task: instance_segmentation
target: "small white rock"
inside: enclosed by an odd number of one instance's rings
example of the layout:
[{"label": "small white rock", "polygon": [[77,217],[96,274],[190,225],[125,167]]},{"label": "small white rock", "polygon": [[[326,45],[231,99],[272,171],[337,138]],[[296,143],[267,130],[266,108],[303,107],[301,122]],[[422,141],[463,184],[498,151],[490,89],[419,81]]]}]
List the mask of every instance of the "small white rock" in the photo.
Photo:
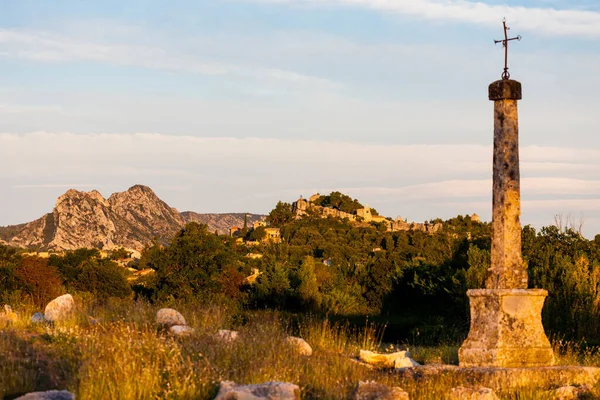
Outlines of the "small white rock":
[{"label": "small white rock", "polygon": [[382,368],[404,368],[418,366],[419,364],[410,357],[410,351],[401,351],[393,353],[377,353],[370,351],[360,350],[359,359],[364,362],[371,365]]},{"label": "small white rock", "polygon": [[304,339],[297,337],[290,336],[286,337],[285,341],[290,347],[294,349],[294,351],[300,355],[305,356],[311,356],[313,352],[312,348]]},{"label": "small white rock", "polygon": [[280,382],[267,382],[262,384],[246,385],[239,385],[234,382],[228,381],[220,382],[220,388],[215,400],[300,400],[300,388],[295,384]]},{"label": "small white rock", "polygon": [[475,388],[471,388],[461,386],[451,389],[448,399],[455,400],[499,400],[499,399],[492,389],[483,387]]},{"label": "small white rock", "polygon": [[364,382],[360,381],[354,394],[353,400],[409,400],[409,394],[399,387],[392,387],[392,388],[374,381],[368,381]]},{"label": "small white rock", "polygon": [[394,368],[397,369],[406,368],[410,368],[421,365],[418,363],[413,359],[409,357],[405,357],[403,358],[398,358],[394,360]]},{"label": "small white rock", "polygon": [[188,326],[184,325],[174,325],[169,328],[169,332],[174,335],[177,336],[187,336],[191,335],[194,331],[194,329]]},{"label": "small white rock", "polygon": [[237,331],[227,330],[221,329],[217,332],[216,336],[218,339],[227,342],[232,342],[238,339],[239,335]]},{"label": "small white rock", "polygon": [[185,319],[182,314],[175,310],[170,308],[164,308],[157,311],[156,316],[156,323],[159,325],[164,326],[168,328],[175,325],[183,325],[183,326],[187,325]]},{"label": "small white rock", "polygon": [[45,322],[45,318],[43,313],[39,312],[37,312],[33,314],[31,318],[31,322],[35,324]]}]

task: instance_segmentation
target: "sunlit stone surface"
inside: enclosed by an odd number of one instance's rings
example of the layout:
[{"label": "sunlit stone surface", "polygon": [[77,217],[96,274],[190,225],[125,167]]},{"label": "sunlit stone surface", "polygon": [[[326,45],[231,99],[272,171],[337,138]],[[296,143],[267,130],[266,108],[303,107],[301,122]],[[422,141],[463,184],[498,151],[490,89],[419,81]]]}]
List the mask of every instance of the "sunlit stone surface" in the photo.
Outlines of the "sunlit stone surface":
[{"label": "sunlit stone surface", "polygon": [[521,83],[511,80],[501,80],[491,84],[489,88],[489,99],[494,101],[494,128],[492,242],[491,265],[486,282],[486,289],[469,290],[467,294],[470,300],[471,322],[469,335],[459,350],[459,362],[461,367],[528,367],[553,365],[554,357],[550,344],[544,332],[541,320],[541,313],[547,292],[540,289],[527,290],[528,276],[521,252],[519,139],[517,100],[521,99]]}]

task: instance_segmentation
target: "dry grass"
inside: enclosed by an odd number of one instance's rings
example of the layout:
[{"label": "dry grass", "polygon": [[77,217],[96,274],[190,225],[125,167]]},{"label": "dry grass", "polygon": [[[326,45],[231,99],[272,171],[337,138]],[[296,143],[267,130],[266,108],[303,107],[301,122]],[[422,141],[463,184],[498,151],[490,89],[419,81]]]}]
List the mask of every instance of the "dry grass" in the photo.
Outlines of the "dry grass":
[{"label": "dry grass", "polygon": [[[52,327],[29,324],[29,318],[35,310],[26,306],[18,307],[20,318],[10,326],[0,327],[0,398],[10,398],[32,390],[66,389],[76,393],[78,399],[213,399],[221,380],[231,380],[241,383],[258,383],[273,380],[279,380],[299,384],[304,399],[349,399],[359,380],[373,380],[407,390],[413,399],[443,399],[451,388],[465,384],[451,374],[442,374],[423,381],[403,380],[395,373],[366,368],[353,360],[360,349],[393,351],[399,347],[381,344],[383,328],[371,325],[361,329],[315,317],[307,318],[296,324],[274,311],[247,312],[225,305],[173,305],[181,311],[195,331],[189,338],[175,338],[157,329],[153,322],[156,308],[145,303],[132,303],[128,301],[110,302],[101,306],[94,305],[90,300],[78,298],[80,308],[73,319]],[[556,349],[562,363],[572,364],[600,365],[600,357],[596,351],[556,341]],[[410,347],[413,357],[422,363],[457,363],[457,347],[442,346],[434,348]],[[314,354],[310,357],[299,356],[283,342],[288,334],[302,336],[313,346]],[[535,388],[526,388],[516,392],[499,393],[505,399],[541,399],[549,397]],[[231,343],[220,342],[213,334],[220,328],[239,330],[240,339]]]}]

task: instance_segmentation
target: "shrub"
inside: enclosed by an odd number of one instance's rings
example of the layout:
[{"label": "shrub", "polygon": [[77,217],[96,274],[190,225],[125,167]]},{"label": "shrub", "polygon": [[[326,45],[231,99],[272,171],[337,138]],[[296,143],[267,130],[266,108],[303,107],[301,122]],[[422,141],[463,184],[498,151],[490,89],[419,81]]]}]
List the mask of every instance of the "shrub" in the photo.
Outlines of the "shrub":
[{"label": "shrub", "polygon": [[116,297],[123,298],[129,296],[132,292],[130,287],[124,275],[122,268],[112,262],[106,262],[106,260],[98,260],[88,262],[83,266],[72,286],[78,290],[89,292],[100,298]]},{"label": "shrub", "polygon": [[14,271],[19,286],[24,293],[28,295],[36,306],[42,307],[48,302],[64,292],[61,279],[57,268],[48,264],[48,260],[37,257],[24,257]]}]

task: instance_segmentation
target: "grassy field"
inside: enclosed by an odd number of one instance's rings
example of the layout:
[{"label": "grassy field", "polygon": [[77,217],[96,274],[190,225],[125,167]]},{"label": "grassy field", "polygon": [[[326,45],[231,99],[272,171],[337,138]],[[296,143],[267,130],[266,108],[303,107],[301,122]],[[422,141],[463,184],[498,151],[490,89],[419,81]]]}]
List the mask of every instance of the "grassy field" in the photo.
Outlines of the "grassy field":
[{"label": "grassy field", "polygon": [[[398,386],[410,393],[411,399],[443,399],[451,388],[464,384],[451,375],[442,375],[422,381],[402,380],[394,372],[372,370],[354,361],[360,349],[388,351],[409,347],[414,358],[421,363],[457,363],[457,347],[449,345],[434,348],[381,343],[383,328],[367,324],[365,328],[356,329],[345,323],[331,323],[322,318],[307,317],[299,321],[273,311],[245,311],[222,304],[187,305],[170,304],[183,314],[195,331],[190,337],[176,338],[158,330],[154,322],[157,306],[129,301],[104,303],[101,307],[88,299],[76,298],[78,309],[72,320],[52,326],[32,325],[29,321],[35,309],[26,305],[13,304],[20,318],[9,325],[0,326],[0,399],[10,399],[24,393],[37,390],[66,389],[76,394],[78,399],[213,399],[222,380],[232,380],[239,383],[258,383],[273,380],[290,382],[300,385],[303,399],[349,399],[359,381],[373,380],[392,386]],[[578,346],[562,341],[555,341],[555,349],[561,364],[600,365],[600,357],[595,349]],[[502,399],[546,399],[553,398],[539,388],[531,387],[515,392],[497,392]],[[300,356],[283,342],[287,335],[301,336],[315,349],[311,357]],[[219,341],[214,335],[218,329],[234,329],[240,332],[240,339],[230,343]]]}]

